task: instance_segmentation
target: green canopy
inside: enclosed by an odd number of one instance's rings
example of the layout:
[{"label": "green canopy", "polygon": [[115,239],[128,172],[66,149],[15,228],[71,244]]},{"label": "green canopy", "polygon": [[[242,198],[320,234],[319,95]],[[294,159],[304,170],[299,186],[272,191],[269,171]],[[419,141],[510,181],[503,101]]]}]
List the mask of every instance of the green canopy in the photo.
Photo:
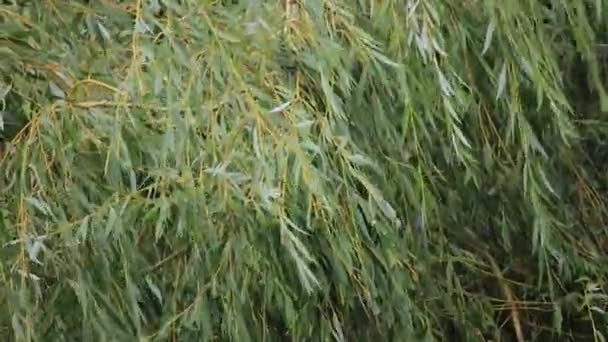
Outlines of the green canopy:
[{"label": "green canopy", "polygon": [[607,336],[608,279],[607,176],[608,102],[606,98],[608,47],[606,18],[608,0],[434,0],[370,1],[358,0],[210,1],[176,0],[29,1],[11,0],[0,3],[0,304],[0,336],[9,341],[374,341],[512,341],[604,340]]}]

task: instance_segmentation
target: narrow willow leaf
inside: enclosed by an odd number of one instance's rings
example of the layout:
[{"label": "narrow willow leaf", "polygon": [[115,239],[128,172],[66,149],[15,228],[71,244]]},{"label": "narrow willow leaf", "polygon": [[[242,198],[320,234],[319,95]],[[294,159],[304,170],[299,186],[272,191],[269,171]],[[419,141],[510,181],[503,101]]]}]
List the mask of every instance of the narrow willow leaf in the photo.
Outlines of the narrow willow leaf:
[{"label": "narrow willow leaf", "polygon": [[163,298],[160,290],[156,284],[154,284],[154,283],[148,275],[145,279],[147,285],[152,292],[156,297],[160,303],[163,303]]},{"label": "narrow willow leaf", "polygon": [[32,197],[27,197],[26,200],[29,203],[37,209],[42,213],[47,216],[52,216],[52,211],[48,204],[45,202],[36,198]]},{"label": "narrow willow leaf", "polygon": [[353,163],[360,166],[368,166],[377,171],[375,172],[381,173],[379,166],[370,158],[361,154],[356,153],[358,154],[349,155],[349,160]]},{"label": "narrow willow leaf", "polygon": [[110,32],[105,27],[98,19],[97,24],[97,26],[102,36],[106,41],[111,42],[112,40]]},{"label": "narrow willow leaf", "polygon": [[354,172],[355,177],[364,185],[368,192],[371,196],[382,212],[390,221],[398,227],[401,226],[401,221],[397,216],[396,212],[388,201],[386,201],[379,190],[375,187],[362,175],[358,172]]},{"label": "narrow willow leaf", "polygon": [[274,114],[279,113],[283,111],[288,108],[291,103],[291,101],[287,101],[287,102],[281,104],[274,108],[269,111],[269,114]]},{"label": "narrow willow leaf", "polygon": [[460,129],[456,127],[454,127],[454,131],[460,142],[468,148],[472,148],[471,144],[469,142],[464,135]]},{"label": "narrow willow leaf", "polygon": [[340,321],[337,316],[335,312],[334,312],[332,316],[333,334],[334,337],[337,342],[344,342],[345,340],[343,330]]},{"label": "narrow willow leaf", "polygon": [[40,265],[44,264],[38,259],[38,257],[41,251],[46,250],[46,247],[43,242],[44,237],[38,237],[31,240],[30,239],[26,245],[26,251],[27,249],[29,259],[34,262]]},{"label": "narrow willow leaf", "polygon": [[494,33],[496,26],[496,21],[494,17],[493,16],[489,23],[487,28],[481,54],[482,56],[486,54],[486,53],[489,49],[491,45],[494,34]]},{"label": "narrow willow leaf", "polygon": [[104,238],[108,238],[116,227],[115,225],[117,221],[118,217],[113,207],[110,207],[107,217],[104,232]]},{"label": "narrow willow leaf", "polygon": [[166,197],[162,197],[159,204],[158,211],[159,215],[156,221],[155,232],[154,236],[157,241],[164,235],[167,221],[169,217],[170,203]]},{"label": "narrow willow leaf", "polygon": [[503,94],[506,87],[507,79],[507,66],[506,62],[504,62],[501,68],[498,78],[496,97],[495,99],[497,100],[502,97]]},{"label": "narrow willow leaf", "polygon": [[21,340],[25,339],[25,332],[23,327],[18,316],[14,314],[13,313],[11,321],[13,332],[17,340]]},{"label": "narrow willow leaf", "polygon": [[546,189],[548,189],[554,196],[558,196],[558,195],[547,178],[545,171],[539,168],[538,173]]},{"label": "narrow willow leaf", "polygon": [[140,33],[151,33],[153,32],[149,25],[141,18],[139,18],[139,19],[135,21],[135,27],[134,25],[135,31],[135,32]]},{"label": "narrow willow leaf", "polygon": [[17,270],[17,273],[22,276],[22,277],[27,278],[30,280],[36,281],[40,281],[42,279],[37,275],[35,274],[30,272],[26,272],[22,270]]},{"label": "narrow willow leaf", "polygon": [[442,72],[437,67],[437,72],[443,94],[447,97],[450,97],[454,95],[454,91],[450,83]]},{"label": "narrow willow leaf", "polygon": [[66,98],[65,97],[65,93],[57,84],[52,81],[50,81],[49,84],[49,90],[52,95],[52,96],[62,99]]},{"label": "narrow willow leaf", "polygon": [[381,53],[377,51],[373,50],[371,50],[371,55],[377,59],[380,62],[394,68],[398,68],[402,65],[391,60],[387,57]]}]

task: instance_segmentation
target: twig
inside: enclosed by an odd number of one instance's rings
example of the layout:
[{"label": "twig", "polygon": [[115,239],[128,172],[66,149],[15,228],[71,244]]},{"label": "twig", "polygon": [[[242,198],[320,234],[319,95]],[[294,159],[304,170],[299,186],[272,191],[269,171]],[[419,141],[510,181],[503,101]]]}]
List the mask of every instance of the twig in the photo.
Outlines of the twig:
[{"label": "twig", "polygon": [[164,259],[160,261],[146,270],[146,273],[150,273],[156,271],[169,261],[185,253],[188,249],[188,247],[185,247],[180,250],[176,252],[175,252]]},{"label": "twig", "polygon": [[509,303],[511,315],[511,319],[516,336],[518,342],[525,342],[521,326],[521,322],[519,316],[519,312],[517,308],[517,300],[514,295],[512,291],[507,283],[501,280],[503,277],[494,259],[487,253],[487,256],[499,281],[506,299],[507,303]]}]

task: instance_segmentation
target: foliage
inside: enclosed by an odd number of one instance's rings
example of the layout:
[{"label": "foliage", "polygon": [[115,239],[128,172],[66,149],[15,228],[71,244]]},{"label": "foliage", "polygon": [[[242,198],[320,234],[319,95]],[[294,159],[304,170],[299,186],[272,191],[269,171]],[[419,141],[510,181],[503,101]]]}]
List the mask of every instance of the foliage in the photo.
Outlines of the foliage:
[{"label": "foliage", "polygon": [[2,137],[6,140],[0,163],[0,264],[1,288],[0,336],[18,341],[91,340],[318,340],[461,341],[504,340],[605,340],[606,334],[608,228],[605,143],[608,129],[603,60],[608,2],[602,0],[326,1],[319,0],[247,1],[144,0],[130,1],[12,1],[0,5]]}]

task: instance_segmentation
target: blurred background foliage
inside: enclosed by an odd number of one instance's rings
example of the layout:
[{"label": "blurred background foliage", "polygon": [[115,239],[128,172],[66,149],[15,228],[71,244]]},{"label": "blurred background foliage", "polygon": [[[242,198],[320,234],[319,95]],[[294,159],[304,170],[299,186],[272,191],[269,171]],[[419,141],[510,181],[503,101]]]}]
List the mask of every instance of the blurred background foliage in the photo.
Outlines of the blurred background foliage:
[{"label": "blurred background foliage", "polygon": [[407,0],[393,1],[341,0],[223,1],[167,0],[32,1],[4,0],[0,6],[0,136],[3,145],[0,160],[0,336],[7,341],[191,341],[372,340],[401,341],[605,341],[607,330],[607,175],[608,101],[605,88],[608,54],[605,0]]}]

